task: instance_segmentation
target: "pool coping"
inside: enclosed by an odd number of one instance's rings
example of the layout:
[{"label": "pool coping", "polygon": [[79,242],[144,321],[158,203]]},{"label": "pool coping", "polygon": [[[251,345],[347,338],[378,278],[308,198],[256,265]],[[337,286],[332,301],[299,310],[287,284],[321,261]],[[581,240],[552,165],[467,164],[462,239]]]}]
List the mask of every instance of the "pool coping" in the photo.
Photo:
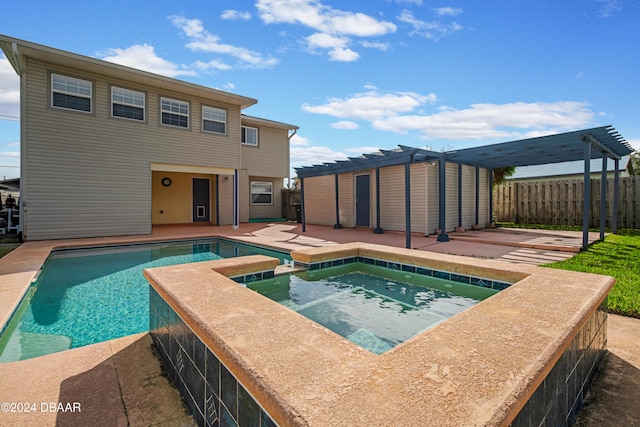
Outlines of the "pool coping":
[{"label": "pool coping", "polygon": [[[498,279],[518,283],[379,356],[373,354],[277,303],[244,288],[215,270],[217,261],[149,269],[144,272],[150,283],[280,425],[409,425],[420,419],[435,425],[508,425],[539,386],[577,333],[600,305],[616,281],[611,277],[550,269],[362,243],[338,245],[294,251],[290,254],[294,260],[308,263],[351,255],[380,257],[410,264],[446,269],[462,274],[487,274]],[[241,264],[244,260],[236,258],[224,261]]]}]

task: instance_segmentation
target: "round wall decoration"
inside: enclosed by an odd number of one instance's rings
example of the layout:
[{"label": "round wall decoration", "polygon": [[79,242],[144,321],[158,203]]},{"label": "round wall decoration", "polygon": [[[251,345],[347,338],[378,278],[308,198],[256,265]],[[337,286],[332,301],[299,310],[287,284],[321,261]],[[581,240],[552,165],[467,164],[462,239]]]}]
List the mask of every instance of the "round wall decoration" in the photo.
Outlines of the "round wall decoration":
[{"label": "round wall decoration", "polygon": [[167,187],[171,186],[172,182],[171,178],[165,177],[161,179],[163,180],[161,181],[163,186]]}]

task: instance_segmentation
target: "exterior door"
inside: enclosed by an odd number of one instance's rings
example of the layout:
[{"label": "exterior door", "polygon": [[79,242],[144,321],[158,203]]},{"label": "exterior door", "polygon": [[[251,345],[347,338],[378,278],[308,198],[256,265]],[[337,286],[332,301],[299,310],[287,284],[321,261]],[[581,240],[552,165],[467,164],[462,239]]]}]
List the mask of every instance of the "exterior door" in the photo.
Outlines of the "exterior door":
[{"label": "exterior door", "polygon": [[355,200],[356,216],[356,227],[370,227],[370,175],[357,175],[355,184],[356,202]]},{"label": "exterior door", "polygon": [[210,180],[201,178],[193,178],[193,193],[192,197],[193,203],[193,222],[210,222]]}]

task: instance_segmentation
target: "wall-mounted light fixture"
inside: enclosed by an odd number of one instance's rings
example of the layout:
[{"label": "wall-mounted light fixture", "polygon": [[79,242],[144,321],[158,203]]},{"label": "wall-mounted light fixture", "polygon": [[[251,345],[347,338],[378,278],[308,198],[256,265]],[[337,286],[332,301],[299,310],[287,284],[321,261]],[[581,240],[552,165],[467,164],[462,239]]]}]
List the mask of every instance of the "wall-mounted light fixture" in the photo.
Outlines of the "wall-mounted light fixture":
[{"label": "wall-mounted light fixture", "polygon": [[225,176],[223,179],[224,182],[228,182],[229,181],[229,177]]}]

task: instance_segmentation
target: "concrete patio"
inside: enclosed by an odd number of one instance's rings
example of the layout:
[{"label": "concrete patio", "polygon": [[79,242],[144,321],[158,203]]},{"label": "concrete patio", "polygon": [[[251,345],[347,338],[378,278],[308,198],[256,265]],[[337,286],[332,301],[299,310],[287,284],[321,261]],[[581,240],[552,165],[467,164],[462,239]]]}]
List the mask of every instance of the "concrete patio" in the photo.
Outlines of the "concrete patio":
[{"label": "concrete patio", "polygon": [[[193,421],[181,403],[178,393],[163,374],[161,366],[153,351],[148,333],[123,338],[24,361],[0,364],[0,374],[3,379],[0,389],[0,402],[31,403],[36,410],[27,413],[0,412],[0,426],[35,425],[193,425]],[[225,236],[253,244],[288,250],[358,241],[404,247],[406,241],[404,233],[388,232],[377,236],[367,229],[334,229],[330,227],[308,226],[304,234],[299,223],[252,224],[241,224],[240,228],[204,226],[171,226],[155,227],[151,236],[134,236],[37,242],[28,242],[0,260],[0,323],[8,318],[23,290],[30,282],[53,247],[85,246]],[[612,425],[632,425],[640,423],[640,416],[625,412],[625,408],[632,408],[630,401],[640,394],[640,320],[611,315],[609,321],[609,355],[605,360],[602,370],[595,380],[592,393],[601,398],[583,410],[587,417],[579,416],[578,425],[601,425],[603,421]],[[499,229],[450,234],[452,241],[438,244],[434,236],[412,235],[412,247],[419,250],[475,257],[499,259],[504,261],[540,264],[573,256],[577,233]],[[613,403],[601,385],[612,378],[624,379]],[[81,403],[81,412],[48,410],[52,403]],[[594,232],[589,241],[595,241],[599,236]]]}]

